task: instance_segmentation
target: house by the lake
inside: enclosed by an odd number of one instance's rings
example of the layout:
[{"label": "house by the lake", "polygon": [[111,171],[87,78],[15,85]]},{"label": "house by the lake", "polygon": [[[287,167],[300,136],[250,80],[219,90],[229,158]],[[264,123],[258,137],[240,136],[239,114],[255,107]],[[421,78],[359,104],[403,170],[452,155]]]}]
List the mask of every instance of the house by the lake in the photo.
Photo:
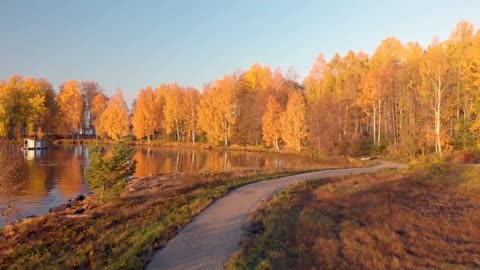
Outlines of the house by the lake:
[{"label": "house by the lake", "polygon": [[45,149],[47,148],[46,141],[45,139],[40,139],[32,138],[34,139],[27,138],[25,139],[24,140],[24,144],[22,148],[24,150],[30,150]]}]

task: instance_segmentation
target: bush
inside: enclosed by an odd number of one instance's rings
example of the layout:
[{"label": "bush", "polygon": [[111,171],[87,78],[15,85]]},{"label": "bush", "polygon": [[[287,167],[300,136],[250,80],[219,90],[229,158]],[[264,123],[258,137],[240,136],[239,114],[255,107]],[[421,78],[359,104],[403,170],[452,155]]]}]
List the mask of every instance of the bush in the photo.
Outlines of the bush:
[{"label": "bush", "polygon": [[129,176],[134,174],[136,167],[136,160],[133,160],[134,149],[123,142],[118,142],[113,147],[112,154],[109,158],[105,156],[105,149],[97,145],[91,146],[89,150],[89,158],[90,162],[89,167],[86,171],[86,177],[91,189],[95,192],[96,196],[100,196],[100,201],[107,201],[116,198],[124,188],[127,182]]}]

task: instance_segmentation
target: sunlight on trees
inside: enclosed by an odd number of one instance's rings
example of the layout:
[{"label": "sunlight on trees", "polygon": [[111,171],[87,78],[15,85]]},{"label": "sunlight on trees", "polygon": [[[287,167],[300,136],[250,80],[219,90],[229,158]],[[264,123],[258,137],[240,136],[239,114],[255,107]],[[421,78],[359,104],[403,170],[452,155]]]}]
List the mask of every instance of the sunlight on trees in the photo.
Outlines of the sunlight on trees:
[{"label": "sunlight on trees", "polygon": [[128,109],[126,105],[121,91],[117,89],[114,95],[110,99],[106,108],[104,112],[101,114],[99,123],[98,132],[115,140],[118,140],[129,134],[129,124]]},{"label": "sunlight on trees", "polygon": [[224,146],[228,146],[230,138],[232,134],[232,127],[236,121],[236,101],[235,92],[237,84],[237,77],[225,75],[223,79],[215,81],[215,85],[206,85],[199,103],[198,114],[199,119],[198,122],[200,128],[205,131],[209,142],[215,144],[223,143]]},{"label": "sunlight on trees", "polygon": [[358,155],[384,151],[405,156],[414,156],[432,152],[441,155],[457,152],[478,151],[480,130],[480,31],[469,21],[459,21],[447,40],[433,39],[432,44],[424,48],[417,42],[403,43],[395,37],[385,37],[370,56],[363,52],[348,51],[345,55],[335,54],[329,61],[321,52],[316,58],[306,78],[300,83],[293,67],[285,73],[278,69],[272,70],[268,65],[254,64],[244,71],[239,71],[204,85],[202,91],[172,83],[162,83],[155,89],[150,87],[140,90],[130,113],[119,90],[109,99],[97,82],[68,80],[61,85],[57,94],[46,79],[24,78],[18,74],[0,82],[0,135],[6,137],[68,135],[94,134],[104,138],[119,139],[132,133],[139,140],[156,140],[180,142],[200,142],[226,146],[234,144],[273,147],[276,151],[286,149],[299,151],[305,148],[314,149],[327,154]]},{"label": "sunlight on trees", "polygon": [[273,145],[277,151],[280,150],[279,146],[279,142],[281,138],[282,132],[282,127],[280,122],[278,118],[282,113],[282,109],[276,100],[275,96],[269,96],[267,104],[266,110],[262,118],[263,126],[262,124],[263,138],[264,142],[268,145]]},{"label": "sunlight on trees", "polygon": [[281,115],[280,119],[282,130],[282,138],[286,145],[286,147],[292,150],[300,151],[303,143],[307,137],[306,114],[306,106],[304,97],[300,91],[294,91],[290,93],[287,105],[285,111]]},{"label": "sunlight on trees", "polygon": [[66,135],[71,134],[75,134],[79,135],[84,115],[84,105],[85,105],[80,85],[76,80],[70,80],[63,83],[57,96],[57,102],[59,110],[59,133]]},{"label": "sunlight on trees", "polygon": [[159,104],[155,101],[156,97],[156,93],[151,87],[147,87],[139,92],[135,105],[133,109],[132,123],[133,127],[133,131],[136,137],[140,139],[146,137],[148,141],[152,138],[155,132],[159,128],[160,124],[160,108]]}]

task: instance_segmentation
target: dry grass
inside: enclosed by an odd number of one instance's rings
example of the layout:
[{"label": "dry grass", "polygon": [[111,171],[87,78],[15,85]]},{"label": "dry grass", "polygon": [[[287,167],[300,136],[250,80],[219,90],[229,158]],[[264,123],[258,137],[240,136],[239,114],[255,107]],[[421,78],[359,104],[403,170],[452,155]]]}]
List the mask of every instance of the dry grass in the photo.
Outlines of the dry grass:
[{"label": "dry grass", "polygon": [[[260,174],[254,171],[236,172],[194,175],[184,174],[172,174],[138,179],[129,184],[129,188],[120,199],[106,204],[99,204],[90,197],[69,209],[57,214],[52,214],[25,220],[18,224],[5,226],[0,232],[0,269],[16,268],[43,269],[142,269],[149,260],[153,251],[161,247],[174,236],[177,230],[187,224],[192,218],[216,199],[226,194],[230,189],[245,184],[292,173]],[[73,210],[81,207],[86,208],[85,214],[72,216]]]},{"label": "dry grass", "polygon": [[325,181],[297,185],[271,200],[264,209],[254,216],[254,226],[260,233],[247,237],[241,252],[229,261],[228,268],[235,269],[446,269],[465,269],[480,268],[480,198],[473,187],[480,187],[480,182],[472,175],[478,175],[478,169],[465,168],[455,169],[446,166],[438,171],[419,168],[404,174],[384,172],[373,175],[363,175],[351,177],[330,179]]}]

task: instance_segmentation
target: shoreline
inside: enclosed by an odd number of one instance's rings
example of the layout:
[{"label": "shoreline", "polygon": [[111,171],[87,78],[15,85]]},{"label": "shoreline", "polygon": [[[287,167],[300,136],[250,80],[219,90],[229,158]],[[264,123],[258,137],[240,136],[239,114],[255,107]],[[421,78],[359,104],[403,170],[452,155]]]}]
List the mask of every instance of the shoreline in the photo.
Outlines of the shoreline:
[{"label": "shoreline", "polygon": [[[0,231],[0,266],[11,265],[50,266],[61,265],[65,267],[82,269],[104,267],[110,263],[108,259],[111,253],[104,253],[106,247],[115,246],[118,259],[114,264],[131,266],[130,268],[143,267],[155,250],[160,248],[199,213],[218,199],[228,194],[233,190],[245,185],[283,176],[297,174],[304,171],[261,172],[255,171],[241,171],[222,173],[205,173],[197,175],[182,173],[149,176],[133,179],[127,186],[119,198],[105,203],[100,203],[92,196],[87,196],[83,200],[73,202],[72,207],[61,209],[57,212],[24,219],[17,223],[4,226]],[[66,261],[57,261],[58,256],[64,256]],[[72,256],[75,260],[69,260],[65,250]],[[135,254],[144,254],[139,257],[130,253],[133,248]],[[49,250],[48,253],[36,253],[40,250]],[[40,258],[34,260],[32,256]]]},{"label": "shoreline", "polygon": [[[333,156],[320,153],[316,149],[304,148],[301,152],[284,149],[278,151],[273,148],[268,148],[263,146],[245,145],[216,146],[211,144],[198,142],[194,143],[188,142],[174,142],[152,141],[149,142],[145,141],[138,141],[135,140],[131,141],[125,141],[126,145],[146,147],[171,148],[184,149],[191,149],[219,151],[240,151],[258,153],[267,153],[287,155],[297,155],[303,157],[307,157],[320,162],[342,162],[355,163],[356,159],[355,157],[339,155]],[[118,141],[107,139],[109,140],[99,139],[57,139],[50,142],[55,145],[91,145],[97,143],[101,145],[111,145],[116,143]]]}]

